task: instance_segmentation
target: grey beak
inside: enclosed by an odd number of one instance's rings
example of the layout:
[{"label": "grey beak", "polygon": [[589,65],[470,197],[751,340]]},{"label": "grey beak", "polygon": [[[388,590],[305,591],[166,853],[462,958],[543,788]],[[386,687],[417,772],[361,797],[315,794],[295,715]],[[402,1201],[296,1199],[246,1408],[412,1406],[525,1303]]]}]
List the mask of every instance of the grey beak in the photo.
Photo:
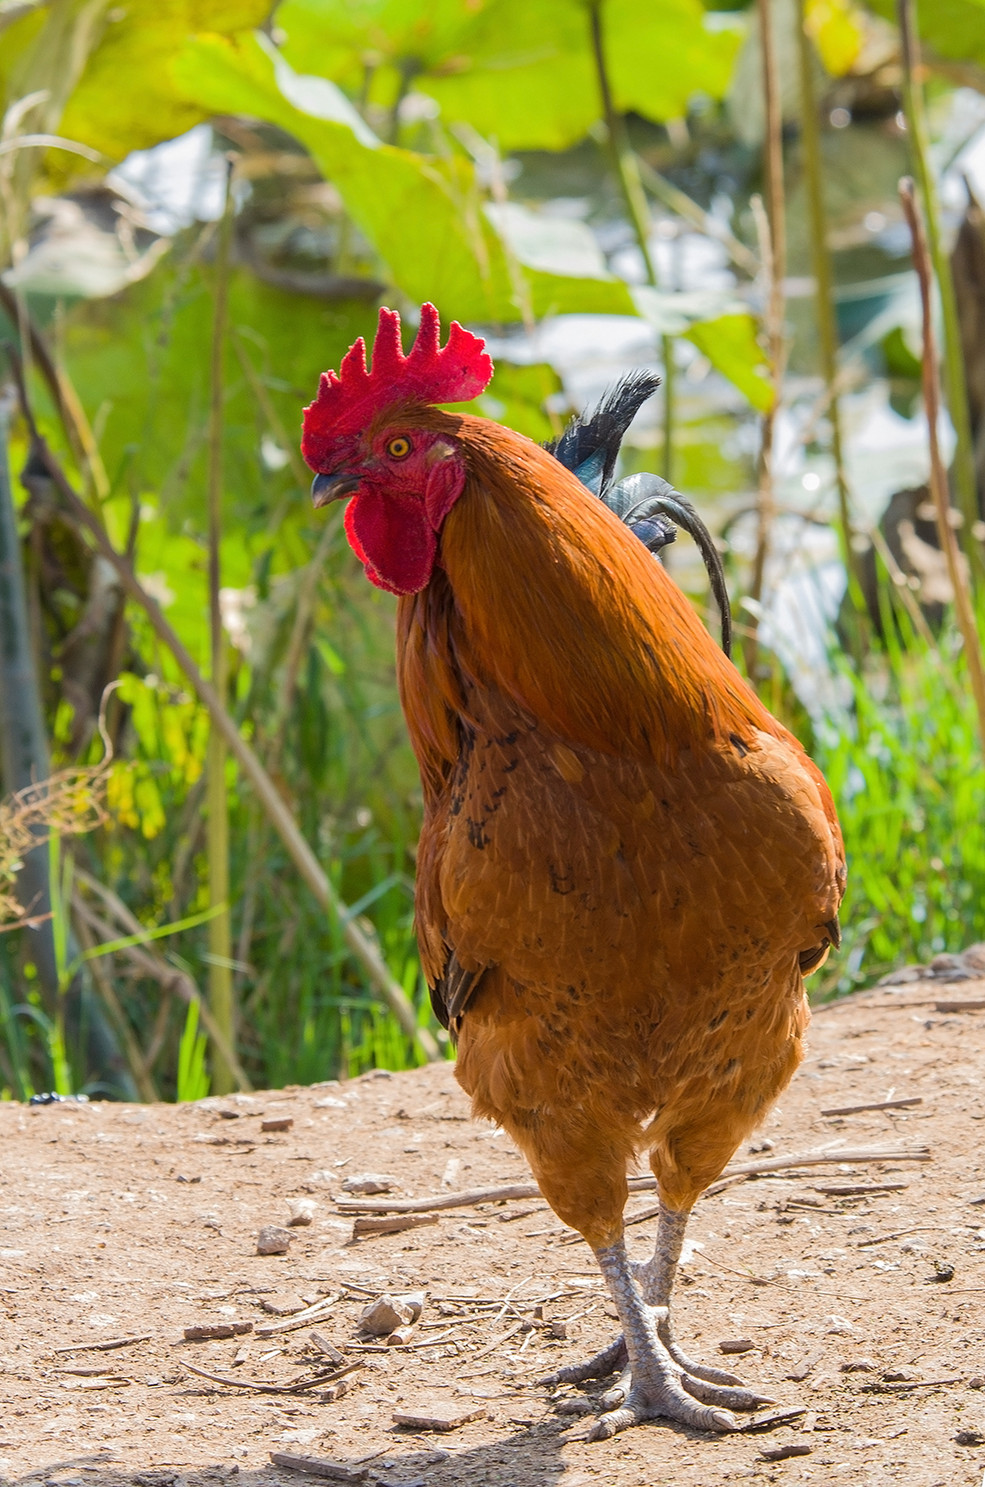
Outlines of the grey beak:
[{"label": "grey beak", "polygon": [[360,485],[360,477],[339,472],[338,474],[317,474],[312,482],[311,493],[313,504],[316,509],[324,506],[335,500],[342,499],[352,494]]}]

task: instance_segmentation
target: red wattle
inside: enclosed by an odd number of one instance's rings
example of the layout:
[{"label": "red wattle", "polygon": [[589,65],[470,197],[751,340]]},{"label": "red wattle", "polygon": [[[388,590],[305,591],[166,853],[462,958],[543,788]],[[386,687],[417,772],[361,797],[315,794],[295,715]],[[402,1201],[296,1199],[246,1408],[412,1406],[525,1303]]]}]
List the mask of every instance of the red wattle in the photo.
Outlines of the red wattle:
[{"label": "red wattle", "polygon": [[365,488],[352,498],[345,512],[344,524],[350,544],[364,566],[368,577],[377,586],[398,595],[407,595],[423,589],[430,579],[436,557],[437,541],[422,502],[416,497],[389,494],[385,497]]}]

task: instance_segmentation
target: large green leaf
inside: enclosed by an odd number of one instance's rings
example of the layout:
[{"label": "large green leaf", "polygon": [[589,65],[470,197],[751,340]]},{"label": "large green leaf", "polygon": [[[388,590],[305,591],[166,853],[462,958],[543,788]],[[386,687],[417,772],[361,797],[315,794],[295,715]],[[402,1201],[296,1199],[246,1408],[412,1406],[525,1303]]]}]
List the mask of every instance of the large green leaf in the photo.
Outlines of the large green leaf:
[{"label": "large green leaf", "polygon": [[683,336],[692,341],[718,371],[736,386],[758,411],[765,411],[772,403],[773,393],[763,353],[758,343],[756,322],[740,300],[726,292],[712,291],[675,294],[643,286],[634,289],[634,298],[639,311],[661,335]]},{"label": "large green leaf", "polygon": [[[917,6],[917,25],[921,41],[940,58],[950,61],[965,61],[985,65],[985,0],[937,0],[931,5],[925,1]],[[870,8],[888,20],[895,21],[897,12],[895,0],[868,0]]]},{"label": "large green leaf", "polygon": [[573,275],[557,273],[543,267],[543,254],[526,269],[522,249],[508,249],[483,210],[482,197],[472,165],[460,157],[432,159],[378,142],[332,82],[295,73],[264,38],[191,39],[171,73],[184,94],[213,113],[245,113],[279,126],[298,138],[338,190],[350,214],[387,265],[397,286],[412,300],[431,299],[448,315],[482,321],[515,321],[527,310],[537,316],[576,309],[599,313],[634,313],[628,287],[605,273]]},{"label": "large green leaf", "polygon": [[[415,0],[285,0],[277,12],[277,24],[286,32],[285,50],[291,59],[351,87],[366,89],[372,101],[392,105],[404,76],[441,105],[446,122],[465,121],[503,148],[564,148],[583,137],[602,113],[592,53],[589,6],[579,0],[442,0],[424,15]],[[604,45],[616,107],[658,120],[682,116],[695,93],[723,96],[728,84],[740,33],[711,22],[698,0],[662,0],[660,5],[641,7],[636,0],[601,0]]]},{"label": "large green leaf", "polygon": [[476,411],[540,442],[553,438],[560,432],[560,421],[555,427],[544,411],[546,402],[562,392],[562,384],[556,370],[547,363],[522,364],[510,363],[497,356],[495,375],[489,390],[477,400]]},{"label": "large green leaf", "polygon": [[693,322],[685,335],[708,359],[717,370],[736,386],[758,412],[767,412],[773,401],[773,388],[767,374],[767,364],[757,339],[757,326],[752,316],[745,312],[726,314],[713,319]]},{"label": "large green leaf", "polygon": [[[132,151],[181,134],[205,117],[205,111],[191,98],[177,94],[169,77],[169,64],[190,37],[199,34],[235,35],[261,24],[269,12],[269,0],[168,0],[164,5],[153,0],[128,0],[128,4],[107,9],[100,38],[92,51],[61,118],[60,133],[101,150],[110,159],[117,160]],[[39,36],[39,46],[45,48],[47,31]]]}]

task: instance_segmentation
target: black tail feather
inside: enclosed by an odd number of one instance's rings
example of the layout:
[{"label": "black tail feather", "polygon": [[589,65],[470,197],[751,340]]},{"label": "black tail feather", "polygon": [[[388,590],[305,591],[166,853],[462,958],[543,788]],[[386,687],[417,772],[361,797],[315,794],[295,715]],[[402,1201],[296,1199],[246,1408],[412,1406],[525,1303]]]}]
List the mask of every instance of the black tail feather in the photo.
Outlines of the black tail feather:
[{"label": "black tail feather", "polygon": [[593,411],[575,417],[558,439],[545,446],[560,462],[577,475],[593,494],[600,495],[611,482],[622,441],[639,408],[657,391],[661,379],[649,369],[634,369],[608,391]]}]

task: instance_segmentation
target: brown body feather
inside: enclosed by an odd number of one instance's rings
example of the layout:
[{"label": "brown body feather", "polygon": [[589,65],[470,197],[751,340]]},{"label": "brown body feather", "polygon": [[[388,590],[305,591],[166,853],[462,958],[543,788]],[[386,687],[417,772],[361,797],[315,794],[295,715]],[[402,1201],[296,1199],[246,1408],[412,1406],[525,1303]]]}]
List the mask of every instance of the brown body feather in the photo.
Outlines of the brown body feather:
[{"label": "brown body feather", "polygon": [[801,972],[818,964],[836,935],[845,864],[834,809],[824,780],[796,740],[770,715],[702,627],[685,596],[630,532],[549,455],[493,423],[429,411],[418,422],[453,434],[467,454],[469,479],[441,532],[440,567],[425,590],[399,602],[398,665],[402,699],[424,784],[425,817],[418,862],[417,922],[422,958],[436,1004],[459,1039],[458,1076],[479,1114],[503,1123],[524,1150],[552,1207],[598,1247],[620,1234],[627,1161],[645,1150],[671,1208],[687,1208],[721,1169],[795,1071],[808,1016]]}]

